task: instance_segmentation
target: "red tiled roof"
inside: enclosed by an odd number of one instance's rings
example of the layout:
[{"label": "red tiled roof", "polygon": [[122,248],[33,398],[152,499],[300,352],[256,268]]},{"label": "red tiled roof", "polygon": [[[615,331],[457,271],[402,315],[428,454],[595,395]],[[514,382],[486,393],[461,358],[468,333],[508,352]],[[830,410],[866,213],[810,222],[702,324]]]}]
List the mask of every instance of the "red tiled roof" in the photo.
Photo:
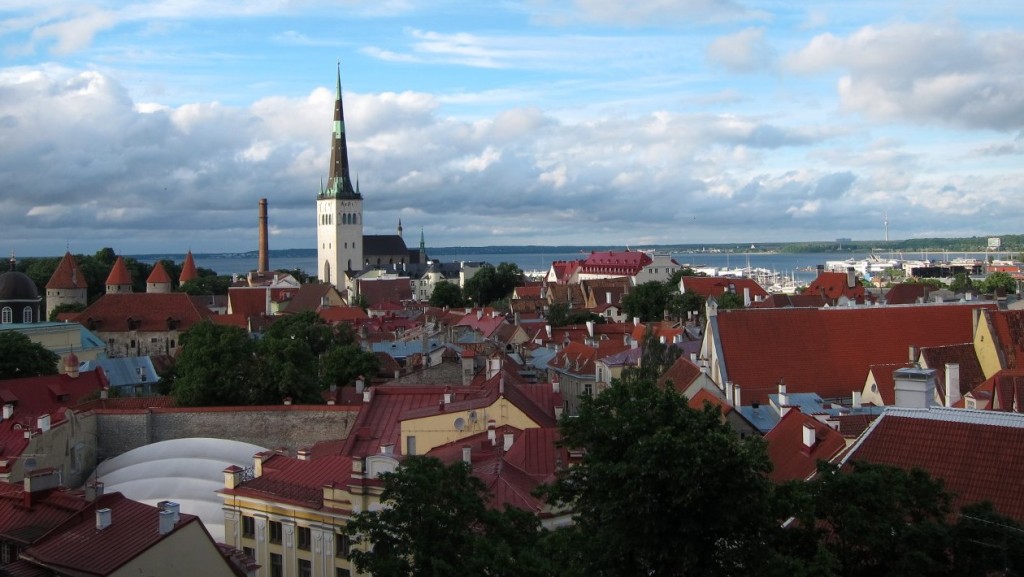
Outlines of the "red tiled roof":
[{"label": "red tiled roof", "polygon": [[865,293],[864,287],[857,282],[851,288],[849,285],[849,277],[847,273],[835,272],[821,272],[818,276],[805,290],[805,294],[821,294],[833,301],[844,296],[850,299],[857,300],[863,300]]},{"label": "red tiled roof", "polygon": [[30,506],[26,506],[23,484],[0,483],[0,541],[7,541],[15,543],[23,547],[31,544],[90,505],[80,496],[63,489],[55,489],[37,492],[32,494]]},{"label": "red tiled roof", "polygon": [[706,402],[719,408],[723,416],[728,414],[733,411],[732,405],[724,401],[706,389],[701,388],[688,402],[688,406],[694,409],[702,410]]},{"label": "red tiled roof", "polygon": [[685,276],[681,280],[682,292],[692,292],[704,297],[718,297],[727,292],[731,292],[743,296],[745,289],[749,289],[751,301],[767,297],[769,293],[754,280],[747,278]]},{"label": "red tiled roof", "polygon": [[828,300],[820,294],[769,294],[766,298],[756,301],[751,304],[751,308],[775,308],[798,307],[810,307],[814,308],[823,307],[828,304]]},{"label": "red tiled roof", "polygon": [[349,323],[363,321],[369,318],[365,311],[359,307],[355,306],[332,306],[322,308],[317,312],[324,320],[330,324],[341,323]]},{"label": "red tiled roof", "polygon": [[[791,409],[764,437],[767,444],[768,455],[774,467],[769,477],[776,482],[805,479],[815,472],[818,460],[828,461],[846,447],[845,440],[842,434],[832,429],[812,416],[806,415],[795,409]],[[814,427],[814,444],[809,447],[804,443],[804,425]]]},{"label": "red tiled roof", "polygon": [[171,280],[169,276],[161,262],[157,260],[149,276],[146,281],[149,284],[170,284]]},{"label": "red tiled roof", "polygon": [[513,292],[512,299],[536,299],[540,298],[542,287],[538,284],[536,285],[516,287]]},{"label": "red tiled roof", "polygon": [[408,411],[425,407],[437,407],[444,394],[445,386],[416,387],[384,385],[372,387],[372,398],[369,404],[364,404],[348,437],[343,453],[352,457],[360,457],[379,453],[381,446],[392,445],[397,456],[404,448],[400,446],[400,420],[402,415]]},{"label": "red tiled roof", "polygon": [[868,368],[873,364],[898,363],[906,360],[910,346],[925,347],[967,342],[973,339],[973,310],[977,308],[995,308],[993,303],[904,306],[841,307],[825,309],[757,309],[719,310],[716,318],[729,380],[742,386],[745,400],[765,403],[781,377],[789,386],[790,392],[815,392],[827,399],[849,397],[852,391],[862,389]]},{"label": "red tiled roof", "polygon": [[239,314],[246,318],[260,316],[269,314],[268,305],[268,299],[273,302],[280,302],[287,300],[286,296],[295,290],[290,288],[271,288],[263,286],[255,287],[230,287],[228,291],[229,311],[233,314]]},{"label": "red tiled roof", "polygon": [[132,280],[122,256],[118,256],[105,283],[107,285],[132,285]]},{"label": "red tiled roof", "polygon": [[197,323],[214,316],[210,310],[199,306],[185,293],[125,293],[123,294],[106,294],[76,316],[76,321],[91,329],[106,332],[129,331],[128,320],[139,323],[131,330],[159,332],[171,330],[168,319],[172,320],[176,330],[183,331]]},{"label": "red tiled roof", "polygon": [[569,373],[594,377],[596,368],[594,362],[598,358],[615,354],[629,347],[623,343],[614,341],[599,341],[599,346],[595,348],[580,342],[571,342],[560,351],[548,362],[548,366]]},{"label": "red tiled roof", "polygon": [[262,463],[262,475],[239,485],[233,490],[225,489],[221,491],[226,494],[245,495],[265,498],[270,497],[283,501],[316,509],[323,508],[323,486],[335,483],[344,483],[350,478],[352,471],[352,460],[347,456],[333,455],[305,460],[296,459],[283,455],[274,455]]},{"label": "red tiled roof", "polygon": [[861,461],[891,465],[906,469],[919,468],[944,481],[946,489],[954,494],[954,505],[958,507],[985,500],[990,501],[998,512],[1019,522],[1024,521],[1024,453],[1020,449],[1024,444],[1024,416],[965,409],[933,408],[927,409],[887,409],[867,430],[844,457],[842,462]]},{"label": "red tiled roof", "polygon": [[863,432],[878,415],[866,413],[859,413],[855,414],[844,414],[829,418],[834,419],[839,425],[838,431],[847,439],[854,439],[860,436]]},{"label": "red tiled roof", "polygon": [[410,280],[406,278],[400,278],[396,279],[358,280],[358,292],[365,299],[367,304],[372,307],[382,302],[387,301],[403,302],[412,299],[412,291]]},{"label": "red tiled roof", "polygon": [[916,283],[900,283],[892,286],[885,296],[886,303],[890,305],[913,304],[920,299],[927,301],[929,295],[930,289],[928,285]]},{"label": "red tiled roof", "polygon": [[904,362],[902,363],[889,363],[872,365],[868,368],[870,373],[874,378],[877,392],[882,398],[883,403],[887,406],[891,406],[895,404],[895,386],[894,371],[900,368],[907,367],[910,363]]},{"label": "red tiled roof", "polygon": [[[8,459],[19,456],[28,445],[29,441],[24,435],[26,430],[36,429],[37,418],[44,415],[50,415],[51,428],[64,422],[66,409],[81,403],[83,399],[91,395],[96,395],[109,383],[101,370],[81,372],[76,379],[66,375],[52,375],[0,381],[0,398],[5,403],[14,403],[14,412],[11,418],[0,420],[0,457]],[[0,471],[6,469],[0,466]]]},{"label": "red tiled roof", "polygon": [[326,296],[329,303],[331,292],[335,293],[336,298],[335,303],[340,302],[341,298],[334,286],[326,283],[324,284],[305,284],[300,286],[297,291],[293,293],[288,303],[283,312],[289,314],[298,313],[306,311],[318,311],[323,305]]},{"label": "red tiled roof", "polygon": [[986,380],[976,353],[973,342],[960,344],[935,347],[921,347],[920,352],[921,356],[927,366],[936,370],[937,383],[943,399],[945,398],[946,363],[955,363],[959,365],[959,395],[962,396]]},{"label": "red tiled roof", "polygon": [[1024,368],[1018,365],[1017,361],[1024,359],[1024,310],[1003,311],[991,310],[985,313],[987,319],[991,326],[1005,364],[1004,368]]},{"label": "red tiled roof", "polygon": [[1024,369],[1002,369],[971,391],[973,397],[978,398],[980,393],[987,392],[991,401],[985,408],[996,411],[1019,413],[1024,413]]},{"label": "red tiled roof", "polygon": [[[565,283],[569,281],[577,270],[581,267],[584,262],[583,260],[573,260],[571,261],[554,261],[549,272],[549,276],[554,273],[554,281],[558,283]],[[549,286],[548,289],[554,288]]]},{"label": "red tiled roof", "polygon": [[700,369],[684,356],[680,356],[658,380],[658,384],[664,386],[670,382],[676,390],[681,391],[685,390],[701,373]]},{"label": "red tiled roof", "polygon": [[119,493],[111,493],[98,498],[95,504],[96,509],[107,508],[111,510],[111,525],[102,530],[96,530],[95,515],[83,515],[74,521],[68,523],[24,551],[23,558],[48,566],[62,573],[81,575],[109,575],[154,546],[160,541],[187,525],[200,522],[197,516],[180,513],[180,519],[170,533],[162,536],[159,530],[159,508],[128,499]]},{"label": "red tiled roof", "polygon": [[592,252],[580,265],[580,274],[606,274],[629,276],[635,276],[647,265],[653,262],[650,256],[643,252],[625,250],[627,251],[612,251]]},{"label": "red tiled roof", "polygon": [[182,284],[188,281],[199,277],[198,271],[196,266],[194,260],[191,250],[189,250],[184,260],[178,282]]},{"label": "red tiled roof", "polygon": [[57,268],[47,283],[45,289],[76,289],[87,288],[87,278],[81,273],[77,264],[70,252],[66,252],[59,263]]}]

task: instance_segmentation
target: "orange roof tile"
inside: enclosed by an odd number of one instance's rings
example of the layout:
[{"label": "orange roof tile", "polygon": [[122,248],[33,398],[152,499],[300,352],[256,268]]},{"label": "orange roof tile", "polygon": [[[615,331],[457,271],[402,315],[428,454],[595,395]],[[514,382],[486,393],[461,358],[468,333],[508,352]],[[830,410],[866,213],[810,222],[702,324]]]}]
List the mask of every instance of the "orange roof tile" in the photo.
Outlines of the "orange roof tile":
[{"label": "orange roof tile", "polygon": [[172,326],[175,330],[184,331],[196,323],[214,316],[210,310],[199,306],[185,293],[128,293],[124,294],[106,294],[76,316],[74,320],[93,330],[108,332],[129,331],[129,319],[134,326],[132,330],[161,332],[171,330]]},{"label": "orange roof tile", "polygon": [[[773,469],[769,476],[773,480],[778,482],[805,479],[815,472],[819,460],[828,461],[846,447],[845,440],[842,434],[832,429],[814,417],[806,415],[795,409],[791,409],[764,437],[767,444],[768,455],[773,465]],[[813,428],[814,435],[811,447],[805,444],[804,433],[805,426]]]},{"label": "orange roof tile", "polygon": [[188,251],[183,264],[179,278],[179,283],[183,284],[188,281],[199,277],[198,271],[191,251]]},{"label": "orange roof tile", "polygon": [[126,285],[132,285],[132,280],[122,256],[118,256],[105,283],[107,285],[121,286]]},{"label": "orange roof tile", "polygon": [[46,285],[45,289],[76,289],[87,288],[87,280],[85,276],[81,274],[77,264],[70,252],[66,252],[59,263],[57,268]]},{"label": "orange roof tile", "polygon": [[852,391],[862,389],[870,365],[903,362],[908,356],[909,347],[941,346],[971,341],[973,337],[973,311],[978,308],[995,309],[994,303],[972,303],[902,306],[843,307],[822,309],[799,308],[719,310],[716,318],[728,379],[743,387],[744,401],[766,403],[768,394],[774,393],[779,379],[784,379],[791,392],[816,392],[825,399],[850,397]]},{"label": "orange roof tile", "polygon": [[743,296],[745,289],[749,289],[751,300],[762,299],[768,297],[768,292],[754,280],[748,278],[685,276],[681,278],[682,292],[692,292],[704,297],[718,297],[727,292],[731,292]]},{"label": "orange roof tile", "polygon": [[151,273],[146,281],[149,284],[171,284],[171,280],[161,261],[157,261],[154,265]]}]

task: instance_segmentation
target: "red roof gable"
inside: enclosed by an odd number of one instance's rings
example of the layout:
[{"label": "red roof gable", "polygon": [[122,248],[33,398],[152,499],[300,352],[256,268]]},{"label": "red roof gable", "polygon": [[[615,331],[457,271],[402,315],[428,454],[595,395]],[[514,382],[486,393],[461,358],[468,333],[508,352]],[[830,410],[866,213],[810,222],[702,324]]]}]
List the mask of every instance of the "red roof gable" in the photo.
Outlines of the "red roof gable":
[{"label": "red roof gable", "polygon": [[146,282],[150,284],[170,284],[171,280],[169,276],[161,262],[157,260]]},{"label": "red roof gable", "polygon": [[704,404],[707,403],[719,408],[723,416],[728,414],[733,411],[732,405],[726,402],[706,389],[701,388],[688,402],[688,406],[694,409],[703,410]]},{"label": "red roof gable", "polygon": [[63,489],[56,489],[36,492],[31,495],[30,506],[26,506],[23,484],[0,483],[0,540],[14,542],[24,547],[31,544],[81,511],[91,505],[80,496]]},{"label": "red roof gable", "polygon": [[132,285],[132,280],[122,256],[118,256],[105,283],[107,285],[123,286],[124,285]]},{"label": "red roof gable", "polygon": [[658,384],[663,386],[670,382],[675,389],[679,391],[685,390],[701,373],[700,369],[684,356],[680,356],[658,380]]},{"label": "red roof gable", "polygon": [[[773,469],[769,476],[776,482],[805,479],[815,472],[818,460],[828,461],[846,447],[845,440],[842,434],[832,429],[812,416],[806,415],[795,409],[791,409],[764,437],[767,444],[768,455],[773,465]],[[813,437],[809,439],[812,443],[809,447],[805,441],[804,427],[813,428]]]},{"label": "red roof gable", "polygon": [[47,283],[45,289],[76,289],[87,288],[87,279],[80,271],[78,266],[70,252],[66,252],[59,263],[57,268]]},{"label": "red roof gable", "polygon": [[653,262],[650,256],[645,252],[625,250],[627,251],[612,251],[592,252],[583,262],[580,267],[580,273],[591,274],[634,276],[640,272],[645,266]]},{"label": "red roof gable", "polygon": [[821,272],[818,276],[805,290],[805,294],[820,294],[833,301],[845,296],[845,297],[853,300],[862,301],[865,294],[864,287],[854,280],[853,285],[850,287],[850,279],[848,273],[832,272]]},{"label": "red roof gable", "polygon": [[916,283],[900,283],[891,287],[885,297],[886,303],[891,305],[910,304],[916,303],[921,298],[922,302],[927,301],[931,289],[928,285]]},{"label": "red roof gable", "polygon": [[188,251],[183,264],[179,278],[179,283],[183,284],[188,281],[199,277],[198,271],[191,251]]},{"label": "red roof gable", "polygon": [[749,289],[750,297],[752,301],[768,297],[768,292],[754,280],[749,278],[685,276],[681,278],[682,291],[695,293],[704,297],[718,297],[727,292],[733,293],[743,296],[745,289]]},{"label": "red roof gable", "polygon": [[908,356],[909,347],[939,346],[967,342],[973,339],[973,309],[996,307],[990,303],[903,306],[842,307],[823,309],[807,309],[803,308],[719,310],[716,318],[728,379],[743,387],[744,401],[767,403],[767,395],[775,392],[778,381],[783,378],[792,392],[816,392],[825,399],[850,397],[852,391],[861,390],[870,365],[903,362]]},{"label": "red roof gable", "polygon": [[368,305],[372,307],[384,301],[390,301],[401,302],[411,300],[412,296],[412,290],[409,278],[399,278],[395,279],[358,280],[358,292],[366,301]]},{"label": "red roof gable", "polygon": [[1024,368],[1024,366],[1018,367],[1017,360],[1024,359],[1024,310],[1003,311],[991,310],[986,312],[986,317],[991,326],[1005,364],[1005,368]]},{"label": "red roof gable", "polygon": [[198,306],[186,293],[127,293],[123,294],[106,294],[76,316],[74,320],[93,330],[108,332],[129,331],[128,321],[135,323],[133,330],[159,332],[173,330],[184,331],[193,325],[215,315],[208,308]]},{"label": "red roof gable", "polygon": [[318,312],[320,317],[330,324],[341,323],[350,323],[363,321],[369,318],[365,311],[359,307],[355,306],[332,306],[321,308]]},{"label": "red roof gable", "polygon": [[1024,521],[1024,453],[1020,449],[1024,444],[1024,415],[935,407],[928,409],[911,409],[889,408],[871,425],[843,458],[842,462],[861,461],[891,465],[906,469],[919,468],[944,481],[946,489],[954,494],[954,505],[958,507],[985,500],[990,501],[998,512],[1019,522]]},{"label": "red roof gable", "polygon": [[[118,492],[99,497],[94,505],[98,509],[110,509],[112,523],[102,530],[97,530],[95,515],[83,515],[52,533],[24,551],[21,555],[31,561],[45,565],[63,573],[95,575],[109,575],[148,550],[167,536],[187,525],[200,522],[197,516],[179,513],[180,519],[169,534],[162,535],[159,530],[160,508],[128,499]],[[210,547],[215,545],[210,538]]]},{"label": "red roof gable", "polygon": [[352,461],[348,456],[332,455],[306,460],[302,460],[282,455],[273,455],[262,463],[262,475],[239,485],[233,490],[223,489],[223,493],[267,498],[269,496],[282,501],[315,509],[323,508],[323,487],[337,482],[342,484],[348,480],[352,472]]}]

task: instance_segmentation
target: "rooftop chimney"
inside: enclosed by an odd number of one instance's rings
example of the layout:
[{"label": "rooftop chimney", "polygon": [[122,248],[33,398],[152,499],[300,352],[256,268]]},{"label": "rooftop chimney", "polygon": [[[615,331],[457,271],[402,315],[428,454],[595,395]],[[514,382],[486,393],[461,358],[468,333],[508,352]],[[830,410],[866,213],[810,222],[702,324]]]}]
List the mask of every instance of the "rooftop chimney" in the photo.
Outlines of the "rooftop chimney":
[{"label": "rooftop chimney", "polygon": [[86,484],[85,491],[85,497],[88,502],[93,502],[104,494],[104,483],[100,481],[94,480]]},{"label": "rooftop chimney", "polygon": [[269,268],[268,219],[267,214],[267,198],[262,198],[259,202],[259,235],[258,272],[263,273],[267,272]]},{"label": "rooftop chimney", "polygon": [[464,463],[471,464],[472,462],[472,448],[468,445],[464,445],[462,448],[462,459]]},{"label": "rooftop chimney", "polygon": [[808,423],[804,423],[802,429],[802,439],[804,447],[808,449],[812,448],[815,444],[816,440],[816,431],[814,427]]},{"label": "rooftop chimney", "polygon": [[173,522],[176,523],[180,520],[180,506],[177,502],[169,501],[162,501],[157,504],[163,509],[163,510],[172,513]]},{"label": "rooftop chimney", "polygon": [[734,398],[734,407],[738,408],[741,407],[741,389],[738,384],[734,384],[734,390],[733,388]]},{"label": "rooftop chimney", "polygon": [[945,399],[947,407],[951,407],[959,401],[961,397],[960,392],[960,368],[958,363],[945,363]]},{"label": "rooftop chimney", "polygon": [[96,530],[102,530],[108,527],[112,524],[112,511],[108,508],[96,509]]},{"label": "rooftop chimney", "polygon": [[160,535],[166,535],[172,531],[175,525],[174,515],[173,511],[163,510],[159,512],[159,531]]},{"label": "rooftop chimney", "polygon": [[12,417],[14,410],[14,405],[9,403],[3,405],[3,410],[2,414],[4,420],[9,419]]},{"label": "rooftop chimney", "polygon": [[505,432],[503,436],[503,451],[507,452],[510,450],[514,442],[514,433]]}]

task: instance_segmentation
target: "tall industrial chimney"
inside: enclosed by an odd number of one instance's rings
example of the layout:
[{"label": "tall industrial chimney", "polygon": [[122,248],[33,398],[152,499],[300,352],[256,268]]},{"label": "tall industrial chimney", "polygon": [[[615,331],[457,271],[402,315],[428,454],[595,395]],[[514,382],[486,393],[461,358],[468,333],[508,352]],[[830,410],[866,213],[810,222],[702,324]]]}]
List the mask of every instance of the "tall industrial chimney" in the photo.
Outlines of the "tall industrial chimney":
[{"label": "tall industrial chimney", "polygon": [[268,232],[267,199],[262,197],[259,202],[259,237],[258,272],[263,273],[269,271],[269,255]]}]

